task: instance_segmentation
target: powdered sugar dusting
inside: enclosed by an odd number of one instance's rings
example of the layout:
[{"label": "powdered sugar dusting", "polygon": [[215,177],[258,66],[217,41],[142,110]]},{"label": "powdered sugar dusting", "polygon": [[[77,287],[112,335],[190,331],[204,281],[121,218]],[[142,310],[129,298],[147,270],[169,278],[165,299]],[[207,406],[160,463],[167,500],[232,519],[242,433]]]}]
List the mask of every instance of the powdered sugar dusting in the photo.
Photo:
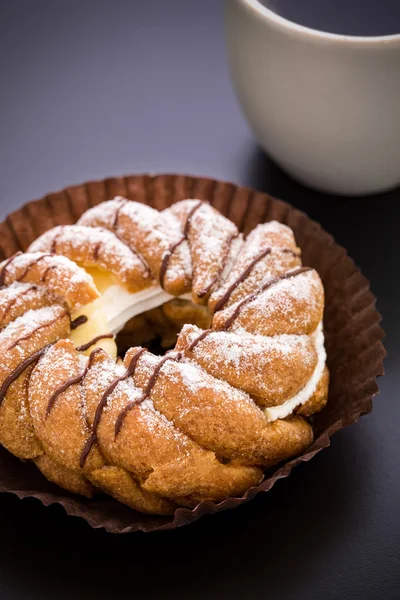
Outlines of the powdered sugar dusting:
[{"label": "powdered sugar dusting", "polygon": [[0,334],[0,345],[4,350],[8,350],[13,346],[19,349],[18,342],[19,339],[24,340],[38,331],[52,324],[59,319],[65,314],[65,310],[61,307],[57,306],[49,306],[35,310],[29,310],[24,314],[8,325]]},{"label": "powdered sugar dusting", "polygon": [[80,225],[72,225],[70,226],[58,226],[46,232],[31,245],[30,251],[54,252],[58,254],[66,256],[72,260],[79,261],[87,266],[94,265],[114,274],[126,284],[133,283],[136,289],[142,281],[142,285],[148,285],[149,274],[143,260],[125,244],[112,232],[106,229],[98,227],[92,228]]},{"label": "powdered sugar dusting", "polygon": [[[143,257],[149,266],[155,278],[158,278],[162,260],[169,248],[178,242],[181,237],[179,222],[171,217],[166,221],[158,211],[145,204],[126,200],[120,197],[113,199],[91,209],[81,217],[79,224],[92,226],[101,226],[115,231],[120,239]],[[168,286],[177,285],[181,279],[184,283],[189,280],[191,275],[190,262],[188,258],[188,250],[184,243],[177,247],[170,260],[165,280],[165,285],[168,292]]]},{"label": "powdered sugar dusting", "polygon": [[42,285],[57,294],[63,296],[70,307],[75,307],[93,300],[97,297],[97,293],[93,283],[92,277],[83,269],[67,258],[59,255],[48,255],[41,252],[27,253],[16,256],[13,260],[6,268],[5,281],[7,285],[17,281],[29,282]]},{"label": "powdered sugar dusting", "polygon": [[[209,293],[213,292],[209,306],[212,313],[215,303],[246,270],[246,280],[234,288],[224,310],[216,311],[214,319],[222,318],[220,329],[212,331],[191,348],[203,331],[192,325],[182,331],[177,351],[169,352],[170,361],[146,352],[139,357],[133,377],[128,377],[125,367],[102,354],[96,354],[88,371],[89,359],[62,342],[47,351],[33,370],[31,381],[33,396],[31,411],[23,402],[18,419],[25,423],[46,409],[46,401],[54,395],[59,408],[48,421],[46,434],[55,439],[58,430],[51,426],[69,410],[75,415],[63,439],[78,433],[84,441],[91,440],[90,431],[99,414],[105,420],[99,429],[94,428],[107,460],[129,470],[142,482],[153,468],[153,458],[161,446],[167,461],[209,456],[214,469],[216,456],[239,457],[262,465],[270,450],[261,436],[269,421],[285,418],[312,396],[323,373],[326,357],[321,323],[312,335],[299,335],[314,330],[323,303],[321,282],[315,272],[309,271],[278,281],[262,293],[259,289],[277,276],[296,268],[301,263],[292,230],[276,221],[257,226],[244,241],[236,226],[207,203],[187,199],[161,213],[146,205],[117,197],[87,211],[76,226],[59,226],[47,232],[32,244],[30,252],[13,258],[3,271],[5,287],[0,292],[0,320],[8,310],[10,323],[0,333],[3,351],[11,348],[18,364],[42,343],[53,342],[64,325],[68,333],[67,305],[69,309],[93,303],[97,296],[92,277],[67,257],[88,268],[94,266],[118,277],[118,282],[106,279],[106,291],[99,300],[109,321],[117,314],[124,323],[129,315],[138,314],[175,296],[183,296],[192,289],[196,301],[206,302]],[[239,301],[255,291],[255,297],[241,308],[231,326],[223,331],[223,318],[229,318]],[[61,455],[82,453],[82,443],[76,451],[60,442],[57,448]],[[168,262],[162,289],[156,284],[165,256]],[[119,441],[115,434],[121,414],[127,420]],[[62,327],[42,336],[41,329],[53,324],[56,329],[63,315]],[[266,323],[279,324],[278,333],[266,331]],[[72,384],[58,394],[57,389],[72,378]],[[23,343],[35,334],[33,345]],[[128,445],[133,455],[128,461]],[[251,320],[254,330],[246,329]],[[19,311],[30,307],[21,317]],[[90,309],[82,312],[90,317]]]},{"label": "powdered sugar dusting", "polygon": [[[239,333],[243,333],[252,315],[256,315],[258,322],[274,325],[275,320],[278,316],[287,328],[293,324],[299,330],[307,324],[311,316],[319,311],[321,284],[314,271],[307,271],[291,278],[281,279],[263,292],[257,294],[253,300],[243,306],[238,316],[231,325],[230,330]],[[230,306],[223,311],[224,318],[228,319],[235,311],[237,303]]]},{"label": "powdered sugar dusting", "polygon": [[[228,332],[218,331],[211,333],[195,346],[191,353],[202,366],[215,377],[227,380],[231,384],[250,393],[277,403],[284,395],[298,390],[312,373],[316,363],[316,356],[310,336],[304,335],[289,335],[285,334],[269,337],[241,332],[240,335]],[[199,334],[200,329],[194,328],[187,336],[187,342],[188,346],[195,341]]]},{"label": "powdered sugar dusting", "polygon": [[255,262],[244,280],[233,289],[228,300],[227,305],[240,300],[260,287],[264,281],[279,274],[283,273],[297,265],[301,264],[300,258],[296,256],[298,252],[292,231],[286,226],[274,221],[257,226],[247,237],[228,276],[224,279],[224,284],[216,291],[211,300],[213,304],[222,297],[233,284],[238,281],[241,276],[263,251],[270,249],[269,253]]},{"label": "powdered sugar dusting", "polygon": [[324,343],[323,325],[321,323],[314,334],[314,342],[318,357],[318,361],[316,367],[312,376],[304,387],[294,396],[279,406],[268,408],[264,410],[269,422],[278,419],[284,419],[289,415],[299,406],[304,404],[309,400],[316,390],[324,370],[326,361],[326,353]]}]

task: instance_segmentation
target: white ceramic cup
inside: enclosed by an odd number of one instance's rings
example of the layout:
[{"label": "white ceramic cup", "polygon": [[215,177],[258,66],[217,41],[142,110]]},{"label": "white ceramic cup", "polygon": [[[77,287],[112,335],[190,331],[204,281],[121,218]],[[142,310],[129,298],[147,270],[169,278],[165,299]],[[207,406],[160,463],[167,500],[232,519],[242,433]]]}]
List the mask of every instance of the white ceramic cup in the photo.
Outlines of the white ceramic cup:
[{"label": "white ceramic cup", "polygon": [[358,195],[378,192],[400,185],[400,35],[373,37],[355,37],[322,32],[299,25],[279,16],[256,0],[225,0],[226,33],[230,71],[234,87],[244,112],[259,143],[276,162],[298,180],[314,188],[339,194]]}]

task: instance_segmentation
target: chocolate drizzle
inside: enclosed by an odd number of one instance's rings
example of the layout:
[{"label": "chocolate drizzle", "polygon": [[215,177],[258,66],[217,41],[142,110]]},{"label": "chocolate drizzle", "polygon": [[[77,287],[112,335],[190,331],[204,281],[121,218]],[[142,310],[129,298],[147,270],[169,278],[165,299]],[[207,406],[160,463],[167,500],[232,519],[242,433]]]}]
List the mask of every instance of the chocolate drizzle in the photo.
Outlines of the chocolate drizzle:
[{"label": "chocolate drizzle", "polygon": [[60,226],[59,230],[58,231],[54,237],[51,245],[50,251],[52,254],[56,254],[57,252],[56,253],[57,244],[59,239],[63,233],[64,229],[64,226]]},{"label": "chocolate drizzle", "polygon": [[50,266],[46,268],[40,279],[40,282],[43,283],[46,281],[46,276],[47,278],[48,273],[57,268],[56,265],[50,265]]},{"label": "chocolate drizzle", "polygon": [[[252,271],[257,264],[264,258],[272,252],[272,247],[268,247],[263,250],[253,259],[242,273],[229,287],[221,298],[219,299],[214,308],[214,312],[221,310],[229,300],[231,295],[238,286],[245,281]],[[293,250],[288,248],[276,248],[274,249],[279,250],[285,253],[290,253],[297,257],[300,255]]]},{"label": "chocolate drizzle", "polygon": [[294,277],[301,274],[313,270],[309,267],[300,267],[300,268],[287,272],[268,281],[264,284],[255,292],[247,296],[237,304],[235,309],[225,323],[222,329],[224,331],[228,330],[235,320],[244,306],[251,302],[260,294],[281,281],[287,279]]},{"label": "chocolate drizzle", "polygon": [[15,258],[22,254],[22,253],[23,252],[19,251],[6,260],[0,272],[0,287],[4,287],[5,283],[5,279],[7,272],[7,268]]},{"label": "chocolate drizzle", "polygon": [[223,296],[219,300],[216,304],[214,311],[216,312],[222,309],[222,308],[226,303],[229,299],[234,290],[247,278],[255,266],[266,256],[271,253],[272,249],[269,247],[262,251],[253,259],[242,273],[229,287]]},{"label": "chocolate drizzle", "polygon": [[68,379],[60,386],[54,391],[49,400],[46,411],[46,418],[48,417],[55,402],[60,395],[67,390],[70,386],[82,383],[93,363],[94,356],[102,350],[98,348],[93,351],[90,356],[86,367],[83,372],[75,376]]},{"label": "chocolate drizzle", "polygon": [[227,241],[227,249],[219,268],[216,273],[207,286],[200,291],[197,295],[200,298],[202,298],[209,294],[213,287],[218,281],[224,270],[228,261],[229,256],[232,243],[238,236],[238,232],[230,235]]},{"label": "chocolate drizzle", "polygon": [[187,239],[184,235],[179,241],[171,245],[164,255],[162,261],[160,268],[159,277],[159,282],[161,287],[164,288],[164,282],[170,258],[178,247]]},{"label": "chocolate drizzle", "polygon": [[197,337],[194,340],[190,345],[188,349],[189,351],[193,351],[193,350],[197,345],[199,342],[206,338],[209,334],[213,332],[213,329],[209,329],[202,331],[202,333]]},{"label": "chocolate drizzle", "polygon": [[46,411],[46,418],[48,417],[55,402],[59,395],[60,395],[65,391],[71,386],[75,384],[81,383],[86,373],[86,369],[84,372],[74,377],[72,377],[67,380],[58,388],[53,393],[49,399]]},{"label": "chocolate drizzle", "polygon": [[22,273],[16,279],[16,281],[22,281],[25,277],[31,268],[36,264],[36,265],[40,262],[46,258],[55,256],[53,255],[55,254],[47,253],[36,258],[30,262],[28,264]]},{"label": "chocolate drizzle", "polygon": [[114,337],[112,333],[107,333],[109,334],[102,334],[97,336],[88,342],[78,347],[76,347],[76,351],[83,352],[87,350],[97,342],[100,340],[105,339],[110,339]]},{"label": "chocolate drizzle", "polygon": [[27,288],[21,291],[20,293],[10,300],[5,308],[2,315],[1,316],[1,321],[5,321],[4,320],[6,316],[20,299],[21,299],[30,292],[34,290],[38,290],[36,285],[32,285]]},{"label": "chocolate drizzle", "polygon": [[236,308],[221,328],[217,329],[209,329],[205,330],[191,342],[188,348],[189,352],[193,351],[197,344],[206,338],[211,333],[220,331],[223,332],[228,330],[239,314],[243,306],[244,306],[253,300],[261,293],[265,291],[280,281],[286,279],[293,277],[305,272],[312,270],[310,267],[303,267],[281,275],[267,282],[257,291],[245,297],[242,301],[237,304]]},{"label": "chocolate drizzle", "polygon": [[[168,360],[172,360],[178,362],[181,360],[183,354],[179,353],[174,356],[170,355],[165,355],[159,362],[156,366],[149,380],[143,393],[139,398],[128,403],[126,407],[119,414],[115,424],[115,437],[118,435],[121,429],[123,422],[125,418],[135,405],[139,405],[149,397],[158,377],[159,374],[162,367]],[[135,367],[138,356],[136,355],[133,357],[136,358]]]},{"label": "chocolate drizzle", "polygon": [[70,323],[70,326],[71,330],[75,330],[76,329],[80,326],[84,324],[88,321],[88,317],[86,315],[83,315],[79,316]]},{"label": "chocolate drizzle", "polygon": [[149,267],[140,253],[130,247],[120,236],[117,232],[117,229],[119,225],[119,221],[120,213],[123,208],[129,201],[125,199],[121,198],[119,201],[119,205],[115,213],[114,220],[112,225],[112,229],[115,236],[130,249],[133,254],[139,259],[143,266],[146,272],[147,276],[150,276],[151,272]]},{"label": "chocolate drizzle", "polygon": [[96,409],[91,435],[86,442],[83,448],[80,458],[80,465],[83,469],[87,457],[91,449],[97,438],[97,431],[103,411],[109,397],[120,382],[124,381],[134,373],[138,359],[146,350],[145,348],[141,348],[132,358],[124,374],[118,377],[106,388]]},{"label": "chocolate drizzle", "polygon": [[120,214],[121,211],[128,201],[122,198],[119,201],[119,205],[116,211],[112,227],[115,229],[118,227]]},{"label": "chocolate drizzle", "polygon": [[93,257],[94,261],[97,261],[99,256],[99,254],[102,244],[102,242],[98,242],[95,246],[93,250]]},{"label": "chocolate drizzle", "polygon": [[48,349],[52,344],[48,344],[43,348],[39,350],[26,359],[16,367],[4,381],[0,388],[0,406],[3,401],[8,390],[11,385],[27,368],[41,358]]},{"label": "chocolate drizzle", "polygon": [[19,343],[28,339],[39,331],[48,327],[49,327],[68,314],[66,310],[65,311],[53,319],[49,321],[42,324],[30,331],[25,335],[16,339],[6,350],[11,350],[16,347]]},{"label": "chocolate drizzle", "polygon": [[183,242],[187,240],[190,228],[191,221],[193,217],[196,212],[205,202],[204,200],[199,200],[197,204],[193,207],[188,214],[183,230],[183,236],[177,242],[173,243],[165,253],[162,260],[161,267],[160,265],[159,280],[160,285],[163,289],[164,285],[165,276],[168,268],[169,262],[173,254],[176,250]]}]

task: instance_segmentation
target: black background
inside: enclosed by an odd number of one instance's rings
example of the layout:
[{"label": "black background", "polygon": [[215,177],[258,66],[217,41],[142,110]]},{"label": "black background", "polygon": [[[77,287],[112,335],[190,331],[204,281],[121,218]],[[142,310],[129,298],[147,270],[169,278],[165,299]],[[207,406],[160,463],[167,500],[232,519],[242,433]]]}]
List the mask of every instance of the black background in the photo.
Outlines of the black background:
[{"label": "black background", "polygon": [[1,0],[0,11],[0,218],[29,200],[61,187],[91,179],[143,171],[199,174],[247,184],[286,199],[315,218],[345,246],[372,283],[387,335],[386,376],[380,381],[381,391],[372,414],[336,436],[331,447],[294,471],[291,477],[240,509],[200,520],[194,525],[171,532],[114,536],[92,529],[82,520],[66,516],[59,506],[44,508],[36,499],[22,501],[11,495],[0,495],[0,597],[6,600],[40,598],[243,598],[391,600],[400,598],[400,479],[399,450],[400,402],[399,395],[400,319],[399,259],[400,191],[361,199],[336,198],[315,193],[295,183],[274,166],[255,145],[231,90],[224,51],[222,8],[219,0],[63,1],[49,0]]}]

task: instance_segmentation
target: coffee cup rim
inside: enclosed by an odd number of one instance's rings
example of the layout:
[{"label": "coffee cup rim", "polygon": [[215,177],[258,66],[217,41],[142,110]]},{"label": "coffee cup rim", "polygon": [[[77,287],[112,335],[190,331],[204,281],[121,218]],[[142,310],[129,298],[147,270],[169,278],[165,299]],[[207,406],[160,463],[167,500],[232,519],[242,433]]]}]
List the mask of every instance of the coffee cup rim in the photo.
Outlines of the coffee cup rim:
[{"label": "coffee cup rim", "polygon": [[378,45],[400,45],[400,33],[396,34],[373,36],[357,36],[327,32],[302,25],[288,19],[279,15],[258,0],[237,0],[256,15],[283,32],[289,33],[293,35],[308,36],[316,41],[331,43],[338,43],[355,46],[362,46],[375,47]]}]

